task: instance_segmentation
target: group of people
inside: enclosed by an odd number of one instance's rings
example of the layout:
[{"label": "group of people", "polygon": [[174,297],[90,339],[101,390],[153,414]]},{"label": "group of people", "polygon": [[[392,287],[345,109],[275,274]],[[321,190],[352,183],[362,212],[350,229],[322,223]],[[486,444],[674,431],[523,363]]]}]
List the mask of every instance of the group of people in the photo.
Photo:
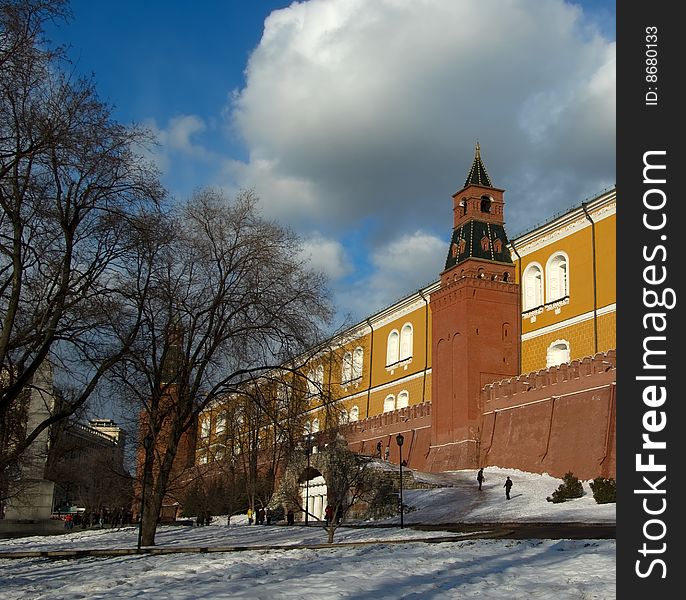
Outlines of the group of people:
[{"label": "group of people", "polygon": [[[382,442],[378,440],[376,447],[376,454],[381,460],[382,456]],[[384,453],[383,458],[387,461],[389,460],[390,450],[390,446],[387,445],[385,451],[385,455]]]},{"label": "group of people", "polygon": [[[511,478],[508,475],[503,486],[505,490],[506,498],[507,500],[511,499],[510,492],[513,485]],[[482,490],[482,486],[485,479],[483,471],[485,470],[481,467],[477,473],[478,490]]]},{"label": "group of people", "polygon": [[256,512],[250,506],[247,511],[248,523],[250,526],[254,523],[260,525],[266,524],[269,525],[271,524],[272,516],[268,508],[260,507]]},{"label": "group of people", "polygon": [[209,511],[205,511],[199,513],[196,518],[196,526],[209,526],[212,520],[212,516]]}]

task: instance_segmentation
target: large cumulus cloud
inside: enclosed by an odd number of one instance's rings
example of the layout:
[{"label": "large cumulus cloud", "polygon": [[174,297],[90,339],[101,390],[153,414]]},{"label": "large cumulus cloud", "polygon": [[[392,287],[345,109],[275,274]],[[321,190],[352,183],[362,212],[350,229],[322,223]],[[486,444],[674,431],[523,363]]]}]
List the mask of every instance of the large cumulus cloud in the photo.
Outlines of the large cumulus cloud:
[{"label": "large cumulus cloud", "polygon": [[[463,182],[478,138],[494,184],[511,190],[509,218],[518,224],[517,209],[534,199],[558,197],[560,209],[614,182],[614,45],[588,31],[579,8],[554,0],[463,0],[455,3],[442,0],[312,0],[272,13],[265,22],[264,36],[247,64],[247,85],[234,96],[229,112],[232,124],[249,145],[251,160],[235,173],[278,194],[265,194],[275,214],[349,224],[372,211],[382,215],[389,228],[414,223],[439,229],[447,221],[446,200]],[[285,195],[282,180],[301,182]]]},{"label": "large cumulus cloud", "polygon": [[[339,238],[364,223],[373,223],[367,243],[374,271],[356,281],[376,286],[375,296],[381,304],[432,279],[419,269],[385,276],[388,264],[378,258],[392,252],[399,239],[412,239],[418,229],[434,240],[448,237],[451,226],[450,195],[462,187],[478,139],[493,185],[506,189],[508,231],[512,235],[614,184],[615,154],[615,45],[595,31],[579,8],[557,0],[309,0],[272,13],[265,21],[264,32],[246,67],[246,86],[234,92],[225,111],[228,126],[243,138],[250,152],[248,161],[226,161],[225,170],[240,187],[254,187],[263,200],[265,212],[303,230],[316,229],[321,237]],[[444,257],[442,244],[431,243],[437,265]]]}]

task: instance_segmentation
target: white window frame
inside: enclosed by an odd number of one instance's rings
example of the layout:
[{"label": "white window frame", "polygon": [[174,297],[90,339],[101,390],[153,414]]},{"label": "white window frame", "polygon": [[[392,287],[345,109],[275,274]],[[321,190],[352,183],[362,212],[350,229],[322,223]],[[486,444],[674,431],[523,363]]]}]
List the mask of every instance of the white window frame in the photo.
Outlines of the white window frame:
[{"label": "white window frame", "polygon": [[[549,303],[569,296],[569,257],[564,251],[558,251],[550,256],[546,264],[546,302]],[[554,265],[556,259],[561,259],[560,263]],[[564,268],[560,268],[560,264],[564,264]]]},{"label": "white window frame", "polygon": [[570,362],[571,358],[571,349],[569,341],[565,339],[557,339],[548,346],[546,353],[546,368],[547,368]]},{"label": "white window frame", "polygon": [[407,390],[403,390],[398,393],[396,400],[396,409],[400,409],[409,406],[409,393]]},{"label": "white window frame", "polygon": [[387,350],[386,367],[392,367],[397,364],[399,360],[400,342],[400,334],[397,329],[393,329],[388,335],[387,344]]},{"label": "white window frame", "polygon": [[[538,307],[544,305],[544,271],[541,265],[535,261],[527,265],[522,275],[522,303],[524,312]],[[538,273],[536,277],[531,275],[534,272]]]},{"label": "white window frame", "polygon": [[359,421],[359,407],[356,405],[351,408],[351,409],[349,413],[349,422],[355,422]]},{"label": "white window frame", "polygon": [[215,427],[215,431],[216,435],[220,435],[226,432],[228,420],[225,414],[221,414],[216,417]]},{"label": "white window frame", "polygon": [[353,356],[350,351],[346,351],[343,356],[342,363],[342,375],[341,380],[343,386],[348,385],[352,381],[353,377]]},{"label": "white window frame", "polygon": [[400,334],[399,353],[399,361],[402,362],[411,360],[413,355],[413,327],[411,323],[407,322],[402,326]]},{"label": "white window frame", "polygon": [[383,411],[384,413],[391,412],[395,410],[396,402],[395,396],[392,394],[388,394],[384,400],[384,404]]},{"label": "white window frame", "polygon": [[352,357],[352,380],[355,381],[359,380],[362,378],[364,358],[364,351],[362,347],[358,346],[354,351]]}]

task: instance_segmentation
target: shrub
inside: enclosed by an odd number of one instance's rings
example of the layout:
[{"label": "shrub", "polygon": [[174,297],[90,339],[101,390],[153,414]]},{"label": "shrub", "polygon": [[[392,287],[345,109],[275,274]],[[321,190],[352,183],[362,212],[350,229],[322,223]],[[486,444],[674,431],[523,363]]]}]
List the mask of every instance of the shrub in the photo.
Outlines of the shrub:
[{"label": "shrub", "polygon": [[584,495],[582,483],[570,471],[563,476],[563,482],[552,495],[546,498],[547,501],[555,503],[563,502],[573,498],[578,498]]},{"label": "shrub", "polygon": [[616,481],[611,478],[596,477],[590,484],[594,499],[598,504],[611,503],[616,503]]}]

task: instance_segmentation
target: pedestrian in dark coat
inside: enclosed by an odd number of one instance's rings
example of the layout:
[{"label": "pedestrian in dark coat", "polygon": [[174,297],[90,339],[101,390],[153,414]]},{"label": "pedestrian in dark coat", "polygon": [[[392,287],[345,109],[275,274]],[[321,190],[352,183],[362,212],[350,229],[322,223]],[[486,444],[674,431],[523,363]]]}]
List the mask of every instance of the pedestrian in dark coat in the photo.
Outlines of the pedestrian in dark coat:
[{"label": "pedestrian in dark coat", "polygon": [[293,525],[294,523],[294,513],[293,509],[289,509],[287,513],[287,524],[289,525]]},{"label": "pedestrian in dark coat", "polygon": [[478,488],[480,490],[482,490],[482,484],[484,480],[483,468],[480,468],[477,474]]},{"label": "pedestrian in dark coat", "polygon": [[512,487],[513,483],[510,478],[509,476],[508,476],[504,485],[505,490],[506,494],[506,497],[509,501],[510,497],[510,491]]},{"label": "pedestrian in dark coat", "polygon": [[327,505],[325,509],[325,514],[326,524],[328,525],[332,522],[333,516],[333,508],[331,505]]},{"label": "pedestrian in dark coat", "polygon": [[265,512],[264,508],[260,508],[257,513],[257,524],[262,525],[264,524],[265,516]]},{"label": "pedestrian in dark coat", "polygon": [[376,447],[376,454],[377,454],[380,459],[382,455],[382,445],[381,441],[378,441]]}]

